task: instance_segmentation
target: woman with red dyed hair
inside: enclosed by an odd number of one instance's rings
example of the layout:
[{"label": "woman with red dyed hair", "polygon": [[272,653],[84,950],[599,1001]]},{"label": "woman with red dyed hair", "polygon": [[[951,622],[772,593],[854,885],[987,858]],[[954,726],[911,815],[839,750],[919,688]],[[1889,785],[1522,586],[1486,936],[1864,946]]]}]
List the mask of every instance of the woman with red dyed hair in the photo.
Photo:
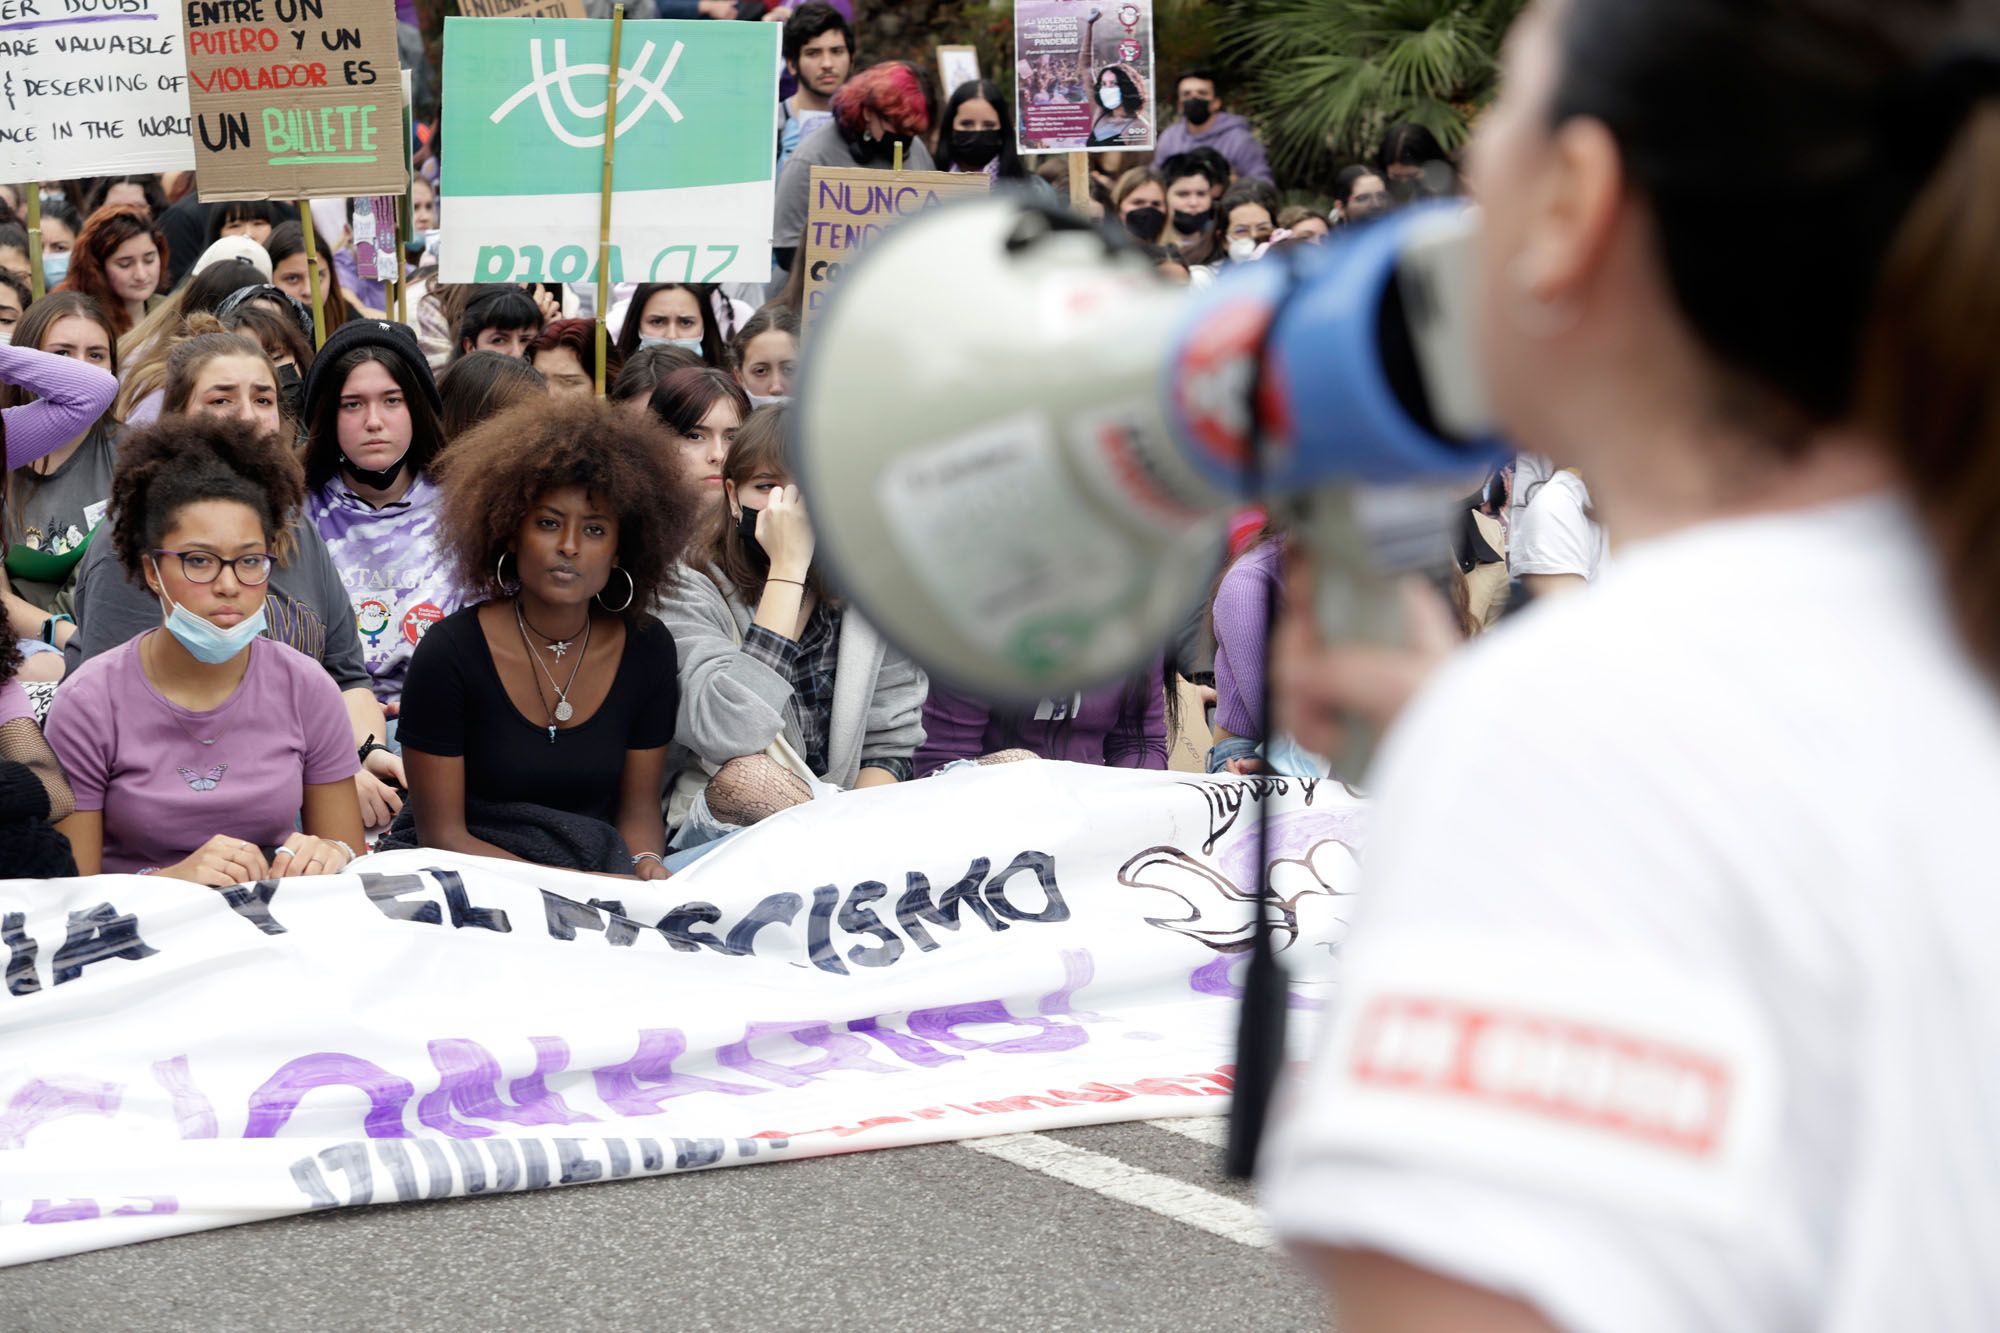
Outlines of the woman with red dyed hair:
[{"label": "woman with red dyed hair", "polygon": [[777,183],[773,239],[775,261],[789,272],[805,231],[812,166],[890,168],[900,144],[905,169],[932,170],[936,168],[924,141],[933,127],[937,103],[926,75],[916,65],[899,61],[877,64],[850,78],[831,98],[832,121],[806,137],[787,161]]},{"label": "woman with red dyed hair", "polygon": [[[533,367],[546,378],[551,395],[590,397],[595,396],[595,324],[590,319],[566,319],[549,322],[529,346],[528,358]],[[621,364],[621,357],[614,346],[607,348],[606,381],[616,380]]]},{"label": "woman with red dyed hair", "polygon": [[74,246],[67,276],[59,290],[82,292],[95,298],[108,314],[121,338],[144,314],[161,287],[168,256],[167,238],[145,209],[134,205],[105,206],[91,215]]}]

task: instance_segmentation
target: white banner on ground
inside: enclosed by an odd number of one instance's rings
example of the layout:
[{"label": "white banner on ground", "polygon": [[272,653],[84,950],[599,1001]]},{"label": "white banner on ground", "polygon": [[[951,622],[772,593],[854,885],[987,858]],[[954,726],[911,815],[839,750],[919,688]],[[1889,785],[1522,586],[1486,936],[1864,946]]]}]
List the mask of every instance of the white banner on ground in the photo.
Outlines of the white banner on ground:
[{"label": "white banner on ground", "polygon": [[1275,792],[1269,854],[1284,951],[1308,1010],[1323,996],[1353,883],[1364,810],[1338,786],[1024,763],[836,796],[772,820],[668,881],[640,884],[426,851],[375,854],[344,876],[206,890],[152,876],[0,882],[7,993],[0,996],[0,1265],[321,1208],[504,1191],[1107,1121],[1220,1112],[1230,1092],[1237,981],[1246,953],[1259,793]]}]

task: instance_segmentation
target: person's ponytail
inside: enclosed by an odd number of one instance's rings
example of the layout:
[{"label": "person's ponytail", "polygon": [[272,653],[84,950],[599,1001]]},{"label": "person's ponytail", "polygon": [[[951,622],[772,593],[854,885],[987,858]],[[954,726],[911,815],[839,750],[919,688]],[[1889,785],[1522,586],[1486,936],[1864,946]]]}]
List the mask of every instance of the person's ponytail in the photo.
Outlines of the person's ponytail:
[{"label": "person's ponytail", "polygon": [[1855,403],[1860,424],[1887,448],[1902,468],[1930,532],[1958,623],[1972,651],[1989,672],[2000,676],[2000,96],[1999,92],[1976,101],[1896,231],[1881,270],[1873,312],[1864,332]]}]

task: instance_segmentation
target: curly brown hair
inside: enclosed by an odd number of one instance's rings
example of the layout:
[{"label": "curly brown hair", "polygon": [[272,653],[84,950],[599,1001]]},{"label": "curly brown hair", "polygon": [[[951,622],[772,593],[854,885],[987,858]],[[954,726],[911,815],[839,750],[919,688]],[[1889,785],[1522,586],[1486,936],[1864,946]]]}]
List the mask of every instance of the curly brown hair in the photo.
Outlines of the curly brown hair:
[{"label": "curly brown hair", "polygon": [[662,427],[602,402],[543,398],[514,405],[455,440],[438,462],[444,497],[439,544],[467,601],[512,595],[499,581],[497,567],[532,505],[548,491],[575,484],[612,509],[618,521],[617,563],[633,579],[633,598],[622,613],[629,622],[649,612],[673,580],[675,566],[704,518],[695,490],[684,481],[674,443]]},{"label": "curly brown hair", "polygon": [[150,236],[159,252],[160,288],[165,288],[169,259],[168,237],[151,216],[136,204],[101,208],[92,214],[74,243],[69,270],[60,290],[80,292],[95,297],[107,313],[120,337],[131,328],[133,321],[113,290],[105,268],[114,253],[127,242],[139,236]]},{"label": "curly brown hair", "polygon": [[157,547],[183,507],[210,499],[242,502],[256,512],[274,549],[306,497],[303,470],[296,454],[278,439],[235,417],[184,415],[168,417],[122,438],[108,507],[115,553],[132,582],[142,582],[144,556]]}]

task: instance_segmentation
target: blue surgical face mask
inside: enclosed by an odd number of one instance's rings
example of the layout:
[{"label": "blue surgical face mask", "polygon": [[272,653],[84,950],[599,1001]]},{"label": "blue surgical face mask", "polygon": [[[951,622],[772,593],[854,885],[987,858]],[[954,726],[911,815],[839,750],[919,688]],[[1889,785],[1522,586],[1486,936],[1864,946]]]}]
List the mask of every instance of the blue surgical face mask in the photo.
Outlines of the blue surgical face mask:
[{"label": "blue surgical face mask", "polygon": [[659,346],[679,347],[700,355],[703,350],[703,341],[700,337],[688,339],[671,339],[646,336],[642,335],[639,341],[641,348]]},{"label": "blue surgical face mask", "polygon": [[263,632],[266,626],[265,602],[260,598],[254,612],[230,628],[224,629],[193,613],[162,592],[162,599],[172,608],[165,621],[166,628],[196,660],[213,665],[225,663],[240,653]]},{"label": "blue surgical face mask", "polygon": [[71,256],[69,252],[55,253],[44,252],[43,263],[45,282],[48,286],[52,287],[62,282],[66,277],[69,267]]}]

